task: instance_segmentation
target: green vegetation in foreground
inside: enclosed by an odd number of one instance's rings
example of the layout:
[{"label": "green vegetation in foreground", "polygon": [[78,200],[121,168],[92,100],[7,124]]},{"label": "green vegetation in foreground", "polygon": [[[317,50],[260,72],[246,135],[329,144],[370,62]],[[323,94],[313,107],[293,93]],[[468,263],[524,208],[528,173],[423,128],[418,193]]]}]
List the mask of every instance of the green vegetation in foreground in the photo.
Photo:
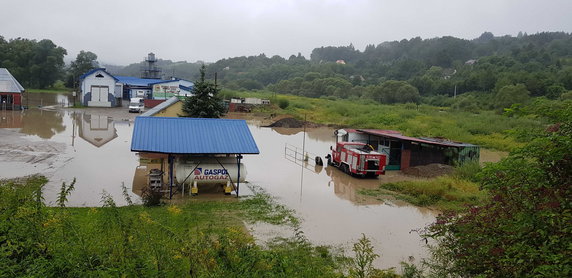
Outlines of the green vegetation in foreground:
[{"label": "green vegetation in foreground", "polygon": [[433,137],[444,137],[452,140],[476,144],[486,148],[507,151],[522,146],[529,139],[516,131],[523,128],[540,130],[545,126],[542,120],[534,116],[520,117],[510,117],[498,114],[494,111],[482,111],[478,114],[445,107],[438,107],[425,104],[417,105],[411,103],[403,104],[386,105],[364,100],[337,100],[310,98],[288,95],[280,95],[275,97],[269,92],[247,93],[242,93],[226,91],[224,95],[228,97],[234,95],[270,98],[273,103],[283,105],[283,100],[287,100],[287,106],[283,109],[277,106],[263,107],[256,111],[268,114],[288,114],[300,119],[306,115],[308,121],[323,124],[344,127],[357,128],[390,129],[397,130],[408,136]]},{"label": "green vegetation in foreground", "polygon": [[[69,185],[63,184],[55,207],[47,207],[43,204],[41,189],[48,180],[40,175],[26,178],[0,181],[0,277],[337,277],[367,277],[399,277],[391,270],[379,270],[372,268],[371,263],[376,256],[368,239],[364,237],[353,247],[358,257],[354,260],[340,255],[325,246],[312,246],[299,230],[293,238],[276,238],[265,247],[258,246],[244,228],[243,221],[263,221],[274,224],[285,224],[297,227],[297,221],[290,210],[273,202],[272,198],[260,191],[252,197],[238,199],[212,200],[194,200],[178,205],[172,204],[161,207],[148,207],[131,205],[118,208],[109,196],[102,196],[103,208],[66,208],[65,204],[67,197],[74,189],[75,181]],[[132,203],[127,194],[126,201]]]},{"label": "green vegetation in foreground", "polygon": [[542,109],[535,112],[550,118],[554,124],[542,132],[534,135],[534,139],[524,148],[514,151],[506,158],[497,163],[486,165],[478,176],[482,187],[489,193],[490,197],[479,206],[469,208],[459,213],[445,213],[437,218],[437,221],[423,232],[424,236],[433,239],[436,244],[432,250],[433,258],[428,265],[436,277],[572,277],[572,177],[572,105],[560,109]]}]

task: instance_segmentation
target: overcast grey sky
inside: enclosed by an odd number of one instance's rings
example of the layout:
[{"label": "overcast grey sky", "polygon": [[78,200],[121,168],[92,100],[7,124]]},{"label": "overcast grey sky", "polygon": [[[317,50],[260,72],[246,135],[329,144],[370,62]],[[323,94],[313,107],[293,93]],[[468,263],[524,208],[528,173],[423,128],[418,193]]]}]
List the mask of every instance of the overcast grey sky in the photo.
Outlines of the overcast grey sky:
[{"label": "overcast grey sky", "polygon": [[531,33],[546,31],[572,31],[572,0],[316,0],[205,0],[201,1],[189,0],[113,0],[0,0],[0,35],[7,39],[19,37],[33,39],[49,39],[68,50],[67,60],[73,59],[81,49],[97,53],[100,62],[122,65],[140,61],[150,52],[154,52],[160,59],[213,62],[223,58],[264,54],[268,56],[279,55],[286,58],[300,52],[308,58],[313,48],[324,46],[339,46],[352,44],[362,51],[366,45],[419,36],[425,39],[447,35],[470,39],[477,37],[484,31],[490,31],[497,35],[515,35],[520,31]]}]

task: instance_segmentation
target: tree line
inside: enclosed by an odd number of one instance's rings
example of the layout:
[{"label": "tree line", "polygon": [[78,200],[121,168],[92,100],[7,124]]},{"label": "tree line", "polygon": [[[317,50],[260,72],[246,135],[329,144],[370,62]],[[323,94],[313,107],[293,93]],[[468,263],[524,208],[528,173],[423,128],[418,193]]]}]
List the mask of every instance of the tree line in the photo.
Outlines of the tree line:
[{"label": "tree line", "polygon": [[[495,36],[488,31],[477,38],[468,40],[448,36],[428,39],[415,38],[369,45],[362,51],[352,46],[331,46],[315,48],[308,59],[299,53],[286,58],[278,56],[268,57],[264,54],[223,59],[207,65],[206,74],[210,79],[216,73],[223,88],[238,90],[268,90],[279,93],[315,97],[363,99],[386,103],[424,102],[441,106],[453,106],[471,111],[507,107],[515,103],[513,99],[526,103],[531,97],[542,96],[553,99],[572,97],[569,92],[572,88],[572,35],[564,32],[546,32],[529,35],[521,33],[517,36]],[[64,80],[67,87],[77,86],[80,74],[98,66],[96,54],[83,50],[67,68],[62,60],[67,51],[48,40],[37,41],[19,38],[7,41],[0,37],[0,66],[8,68],[25,86],[42,88],[52,86],[58,80]],[[177,62],[159,59],[158,65],[163,68],[164,76],[195,80],[199,77],[200,63]],[[121,75],[138,76],[142,62],[122,67],[110,67],[111,73]],[[460,96],[453,101],[450,96]]]},{"label": "tree line", "polygon": [[[516,37],[509,36],[495,37],[491,32],[485,32],[479,38],[468,40],[451,37],[427,39],[416,38],[367,46],[364,51],[356,50],[353,45],[337,47],[322,47],[314,49],[309,60],[299,55],[286,59],[276,56],[269,58],[264,55],[223,59],[209,66],[209,72],[218,72],[223,83],[227,88],[248,90],[265,88],[275,92],[313,97],[364,98],[386,103],[424,101],[436,105],[456,105],[470,110],[511,106],[511,98],[526,102],[531,97],[543,96],[553,99],[557,99],[572,89],[572,35],[562,32],[547,32],[530,35],[520,34]],[[449,96],[464,95],[453,103]],[[408,92],[406,94],[394,93],[398,91]]]},{"label": "tree line", "polygon": [[7,68],[16,79],[25,87],[44,89],[50,87],[58,86],[57,82],[59,81],[61,86],[65,85],[69,88],[77,87],[79,83],[79,77],[84,73],[99,66],[97,60],[97,55],[91,52],[82,50],[71,64],[67,66],[64,61],[64,56],[67,55],[67,50],[60,46],[58,46],[48,39],[44,39],[40,41],[22,38],[18,38],[6,40],[0,35],[0,67]]}]

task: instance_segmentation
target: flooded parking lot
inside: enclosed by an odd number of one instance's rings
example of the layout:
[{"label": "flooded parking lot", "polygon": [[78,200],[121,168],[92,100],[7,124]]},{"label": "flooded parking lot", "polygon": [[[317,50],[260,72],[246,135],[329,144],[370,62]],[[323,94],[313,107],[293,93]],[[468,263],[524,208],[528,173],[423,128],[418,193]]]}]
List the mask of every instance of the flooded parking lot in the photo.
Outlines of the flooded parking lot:
[{"label": "flooded parking lot", "polygon": [[[377,267],[398,267],[400,262],[412,256],[418,259],[426,256],[424,245],[417,233],[410,231],[421,228],[435,220],[436,212],[395,200],[380,201],[358,194],[361,188],[376,188],[380,182],[398,181],[408,178],[394,171],[375,179],[359,179],[351,177],[332,167],[314,165],[311,161],[314,155],[325,156],[335,141],[332,128],[294,129],[261,127],[261,122],[254,117],[246,120],[260,150],[260,155],[245,155],[244,162],[248,170],[247,179],[249,183],[263,189],[276,198],[278,202],[294,210],[302,220],[300,228],[308,239],[315,244],[328,244],[351,250],[351,246],[363,233],[372,240],[376,252],[382,255],[376,262]],[[132,199],[140,202],[136,189],[145,179],[138,155],[130,151],[131,138],[135,114],[129,114],[126,108],[105,108],[63,109],[68,99],[65,95],[35,94],[29,105],[31,109],[24,111],[0,111],[0,178],[8,178],[38,173],[48,176],[50,183],[46,186],[44,197],[48,204],[54,203],[62,182],[68,183],[77,177],[77,184],[69,199],[69,206],[100,206],[103,192],[112,196],[119,205],[125,205],[121,185],[126,186]],[[262,241],[279,235],[292,236],[293,230],[262,224],[256,224],[249,227],[257,238]],[[302,161],[302,144],[311,155],[309,163]]]}]

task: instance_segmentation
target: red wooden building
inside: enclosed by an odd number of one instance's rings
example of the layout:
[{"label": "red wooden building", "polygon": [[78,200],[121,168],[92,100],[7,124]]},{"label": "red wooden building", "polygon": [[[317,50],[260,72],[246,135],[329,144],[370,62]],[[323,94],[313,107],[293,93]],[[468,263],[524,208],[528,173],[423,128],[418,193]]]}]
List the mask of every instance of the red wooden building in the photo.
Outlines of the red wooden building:
[{"label": "red wooden building", "polygon": [[11,74],[6,68],[0,68],[0,110],[17,110],[21,109],[22,105],[22,94],[25,90],[15,78]]}]

